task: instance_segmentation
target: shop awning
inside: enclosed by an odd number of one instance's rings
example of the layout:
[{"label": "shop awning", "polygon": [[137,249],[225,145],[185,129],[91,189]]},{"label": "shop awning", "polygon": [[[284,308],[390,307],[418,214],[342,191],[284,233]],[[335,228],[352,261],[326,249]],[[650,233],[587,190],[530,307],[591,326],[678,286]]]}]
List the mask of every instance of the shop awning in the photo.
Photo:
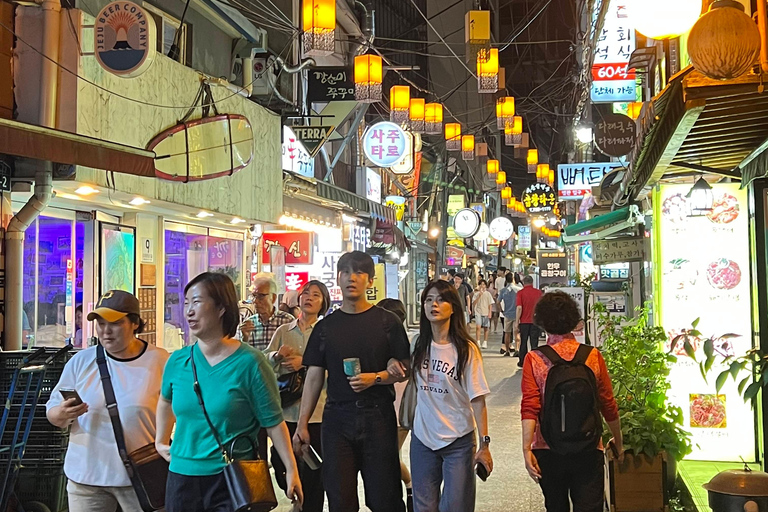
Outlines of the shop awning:
[{"label": "shop awning", "polygon": [[630,229],[645,221],[637,206],[633,205],[601,215],[588,220],[573,224],[565,227],[562,237],[564,243],[579,243],[604,239],[604,238]]},{"label": "shop awning", "polygon": [[396,222],[396,214],[394,210],[388,207],[362,197],[349,191],[335,186],[323,181],[317,180],[317,192],[318,196],[328,199],[345,203],[360,212],[368,212],[372,217],[378,221],[384,221],[394,225]]},{"label": "shop awning", "polygon": [[411,247],[405,235],[396,225],[387,221],[377,220],[374,228],[372,239],[374,247],[395,247],[399,252],[404,253]]},{"label": "shop awning", "polygon": [[155,177],[154,152],[71,133],[6,119],[0,119],[0,153],[10,155],[70,165],[79,165],[103,170],[148,177]]}]

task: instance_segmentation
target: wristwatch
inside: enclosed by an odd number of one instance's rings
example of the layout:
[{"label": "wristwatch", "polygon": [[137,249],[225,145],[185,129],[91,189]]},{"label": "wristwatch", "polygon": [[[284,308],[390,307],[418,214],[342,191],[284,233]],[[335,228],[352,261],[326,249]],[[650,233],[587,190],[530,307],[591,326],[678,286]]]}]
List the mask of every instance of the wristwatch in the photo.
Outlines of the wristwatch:
[{"label": "wristwatch", "polygon": [[375,383],[377,384],[381,384],[382,380],[382,378],[379,373],[377,373]]},{"label": "wristwatch", "polygon": [[487,435],[480,438],[480,444],[484,446],[488,446],[489,445],[491,440],[490,436]]}]

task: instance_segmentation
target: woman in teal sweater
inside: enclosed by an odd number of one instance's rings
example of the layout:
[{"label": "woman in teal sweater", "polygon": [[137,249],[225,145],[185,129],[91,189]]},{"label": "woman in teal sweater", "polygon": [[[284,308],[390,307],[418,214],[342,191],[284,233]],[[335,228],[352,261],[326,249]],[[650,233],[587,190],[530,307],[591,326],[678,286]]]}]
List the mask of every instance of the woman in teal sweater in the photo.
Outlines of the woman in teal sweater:
[{"label": "woman in teal sweater", "polygon": [[[193,387],[192,357],[197,370],[198,382],[207,411],[225,447],[229,448],[231,441],[245,433],[255,445],[259,428],[265,428],[286,467],[286,494],[290,499],[302,503],[302,490],[287,428],[283,418],[276,380],[272,369],[261,352],[234,339],[239,319],[237,296],[233,283],[225,274],[206,272],[195,277],[185,288],[185,308],[190,331],[198,343],[173,352],[165,368],[158,407],[156,448],[171,463],[166,492],[166,512],[232,512],[232,505],[223,472],[225,464],[220,448],[204,416]],[[250,444],[241,440],[233,456],[245,459],[255,457]],[[172,446],[170,440],[174,422],[176,429]]]}]

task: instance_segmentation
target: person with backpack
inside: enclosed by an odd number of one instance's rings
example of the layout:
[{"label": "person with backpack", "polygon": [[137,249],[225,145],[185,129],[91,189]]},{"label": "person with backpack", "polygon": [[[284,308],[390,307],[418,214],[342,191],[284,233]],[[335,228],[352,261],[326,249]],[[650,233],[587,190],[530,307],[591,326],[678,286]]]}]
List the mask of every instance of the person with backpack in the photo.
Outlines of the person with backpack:
[{"label": "person with backpack", "polygon": [[578,304],[568,295],[560,290],[544,294],[536,305],[533,317],[535,323],[547,333],[547,344],[528,353],[523,365],[521,411],[523,435],[523,453],[526,468],[529,474],[542,488],[547,512],[569,512],[572,501],[574,512],[602,512],[604,487],[604,458],[601,437],[603,429],[601,415],[606,421],[613,436],[612,443],[621,461],[623,457],[623,446],[619,414],[610,379],[603,357],[596,348],[578,343],[572,333],[581,320]]}]

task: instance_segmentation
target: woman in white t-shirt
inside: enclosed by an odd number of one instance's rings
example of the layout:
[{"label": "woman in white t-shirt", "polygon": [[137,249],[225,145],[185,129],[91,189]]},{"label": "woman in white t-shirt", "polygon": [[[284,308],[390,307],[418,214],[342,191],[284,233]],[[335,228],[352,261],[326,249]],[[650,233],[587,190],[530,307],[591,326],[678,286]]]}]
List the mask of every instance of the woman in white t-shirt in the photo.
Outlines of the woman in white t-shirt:
[{"label": "woman in white t-shirt", "polygon": [[[72,427],[63,470],[69,480],[67,487],[69,512],[114,512],[119,508],[124,512],[141,512],[141,507],[126,470],[120,458],[106,402],[96,358],[98,348],[94,346],[77,353],[65,366],[60,379],[46,405],[48,421],[61,428]],[[139,303],[135,296],[123,291],[114,290],[105,293],[88,317],[89,321],[96,320],[96,333],[106,353],[107,365],[114,391],[128,453],[155,441],[155,413],[159,397],[163,370],[169,355],[166,351],[136,338],[145,325],[139,314]],[[82,399],[81,405],[76,398],[64,399],[60,391],[74,389]]]},{"label": "woman in white t-shirt", "polygon": [[[417,403],[410,450],[415,512],[472,512],[475,508],[475,466],[481,464],[490,475],[493,463],[489,447],[487,412],[485,398],[490,392],[484,373],[481,353],[475,341],[469,336],[464,318],[461,299],[453,286],[442,281],[436,281],[429,284],[422,294],[422,308],[419,337],[413,350],[411,367],[416,371]],[[476,450],[475,435],[476,425],[480,442]]]}]

